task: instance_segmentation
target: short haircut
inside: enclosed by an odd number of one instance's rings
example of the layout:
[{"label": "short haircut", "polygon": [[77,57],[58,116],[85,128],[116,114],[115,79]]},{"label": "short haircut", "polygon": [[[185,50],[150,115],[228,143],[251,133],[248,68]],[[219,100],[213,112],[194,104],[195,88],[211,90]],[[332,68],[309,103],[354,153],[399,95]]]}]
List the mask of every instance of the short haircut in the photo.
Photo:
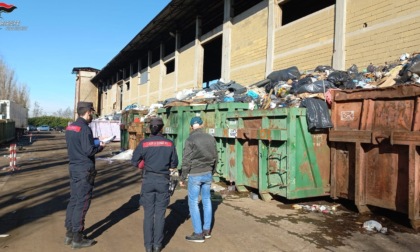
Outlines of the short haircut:
[{"label": "short haircut", "polygon": [[79,116],[82,116],[86,114],[86,112],[90,111],[90,108],[84,107],[80,107],[82,108],[78,108],[77,112]]}]

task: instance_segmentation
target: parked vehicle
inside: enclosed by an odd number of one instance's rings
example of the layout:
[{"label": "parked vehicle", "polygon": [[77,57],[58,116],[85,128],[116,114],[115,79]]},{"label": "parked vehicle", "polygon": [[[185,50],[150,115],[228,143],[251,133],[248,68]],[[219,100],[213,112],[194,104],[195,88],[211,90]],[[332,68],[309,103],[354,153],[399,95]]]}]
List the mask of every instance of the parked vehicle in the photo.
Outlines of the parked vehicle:
[{"label": "parked vehicle", "polygon": [[50,131],[50,127],[47,125],[42,125],[37,127],[37,131]]},{"label": "parked vehicle", "polygon": [[28,125],[27,127],[27,131],[37,131],[37,127],[36,127],[33,125]]},{"label": "parked vehicle", "polygon": [[52,129],[59,132],[64,132],[65,128],[66,127],[61,126],[57,126]]},{"label": "parked vehicle", "polygon": [[15,125],[15,136],[19,136],[18,137],[22,136],[27,129],[28,123],[28,109],[22,105],[14,102],[10,100],[0,100],[0,119],[9,121],[13,121]]}]

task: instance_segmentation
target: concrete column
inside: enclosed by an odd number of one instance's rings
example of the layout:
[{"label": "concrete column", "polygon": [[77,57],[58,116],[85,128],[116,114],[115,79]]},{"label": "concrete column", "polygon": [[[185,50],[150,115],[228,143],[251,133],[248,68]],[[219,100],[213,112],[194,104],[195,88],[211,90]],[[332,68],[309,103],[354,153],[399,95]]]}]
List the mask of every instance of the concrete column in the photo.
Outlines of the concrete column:
[{"label": "concrete column", "polygon": [[175,81],[175,91],[178,91],[179,75],[179,57],[180,39],[180,35],[178,31],[176,31],[175,36],[175,56],[174,54],[175,60],[174,71],[175,77],[174,75]]},{"label": "concrete column", "polygon": [[147,67],[147,79],[148,77],[147,84],[147,104],[145,105],[149,106],[150,104],[150,69],[151,69],[150,67],[152,59],[152,51],[149,50],[148,52]]},{"label": "concrete column", "polygon": [[222,66],[221,77],[224,81],[226,83],[230,81],[230,74],[231,52],[231,31],[232,27],[231,18],[231,0],[225,0],[224,3],[224,13],[223,32],[222,53]]},{"label": "concrete column", "polygon": [[345,43],[346,23],[346,10],[347,0],[340,0],[336,1],[335,8],[335,20],[334,43],[334,47],[332,67],[337,70],[345,70],[345,66],[346,52],[345,47],[346,47]]},{"label": "concrete column", "polygon": [[275,10],[279,9],[279,7],[277,3],[277,0],[269,0],[268,2],[268,6],[267,39],[266,60],[266,67],[265,74],[264,78],[270,74],[273,70],[274,60],[275,36],[276,23],[277,19],[276,14],[279,12]]},{"label": "concrete column", "polygon": [[203,81],[203,66],[204,50],[201,44],[200,40],[201,34],[202,36],[201,21],[202,23],[201,18],[202,17],[198,16],[196,18],[196,26],[195,47],[195,53],[194,74],[194,88],[201,88],[201,85]]},{"label": "concrete column", "polygon": [[159,86],[158,99],[159,101],[162,100],[163,80],[163,76],[166,75],[166,68],[164,64],[163,59],[164,45],[161,41],[160,45],[160,49],[159,56],[160,54],[159,65],[160,72],[159,77]]}]

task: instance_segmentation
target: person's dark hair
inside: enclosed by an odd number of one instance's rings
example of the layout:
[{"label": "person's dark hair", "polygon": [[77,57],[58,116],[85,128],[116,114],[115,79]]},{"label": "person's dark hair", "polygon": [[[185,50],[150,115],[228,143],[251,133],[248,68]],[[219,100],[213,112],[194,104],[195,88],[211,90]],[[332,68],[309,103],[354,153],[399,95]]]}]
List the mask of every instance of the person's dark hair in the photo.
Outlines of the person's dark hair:
[{"label": "person's dark hair", "polygon": [[80,117],[84,115],[86,115],[84,114],[90,110],[90,108],[85,107],[81,107],[83,108],[79,108],[77,111],[79,117],[80,115]]},{"label": "person's dark hair", "polygon": [[152,135],[156,135],[160,132],[163,127],[163,125],[150,125],[150,130]]}]

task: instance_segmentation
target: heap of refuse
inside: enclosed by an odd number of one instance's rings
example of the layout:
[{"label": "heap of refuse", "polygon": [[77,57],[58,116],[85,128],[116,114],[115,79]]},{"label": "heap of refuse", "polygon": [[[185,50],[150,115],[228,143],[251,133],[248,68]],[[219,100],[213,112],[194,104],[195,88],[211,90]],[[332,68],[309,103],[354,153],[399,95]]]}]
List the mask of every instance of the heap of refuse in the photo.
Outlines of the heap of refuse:
[{"label": "heap of refuse", "polygon": [[296,66],[274,71],[268,75],[266,79],[260,81],[249,86],[245,86],[239,83],[232,81],[226,83],[222,79],[209,82],[207,88],[201,90],[187,89],[178,92],[175,97],[167,99],[161,103],[163,107],[178,106],[182,106],[194,104],[206,104],[226,102],[234,102],[255,103],[257,109],[271,109],[279,107],[301,107],[302,100],[310,97],[319,98],[324,100],[328,100],[328,90],[333,89],[346,89],[379,88],[395,85],[420,83],[420,54],[413,54],[411,57],[408,53],[404,53],[400,58],[393,63],[376,66],[370,64],[367,68],[360,71],[356,65],[352,65],[347,71],[334,70],[331,66],[318,66],[312,71],[308,71],[301,73]]},{"label": "heap of refuse", "polygon": [[250,103],[249,109],[266,109],[298,107],[307,108],[308,130],[313,131],[325,129],[333,127],[329,113],[332,95],[330,91],[336,89],[340,90],[384,88],[395,85],[420,84],[420,53],[411,54],[404,53],[395,62],[377,66],[370,64],[365,69],[359,70],[357,66],[353,65],[345,71],[334,69],[330,66],[320,65],[313,70],[302,72],[295,66],[271,72],[265,79],[248,86],[232,81],[226,82],[222,79],[214,80],[206,83],[207,87],[203,89],[185,89],[176,93],[175,97],[169,98],[163,101],[159,101],[148,107],[143,105],[131,104],[122,111],[99,120],[120,117],[123,111],[134,110],[142,110],[144,115],[141,119],[142,123],[145,118],[155,117],[159,108],[233,102]]}]

